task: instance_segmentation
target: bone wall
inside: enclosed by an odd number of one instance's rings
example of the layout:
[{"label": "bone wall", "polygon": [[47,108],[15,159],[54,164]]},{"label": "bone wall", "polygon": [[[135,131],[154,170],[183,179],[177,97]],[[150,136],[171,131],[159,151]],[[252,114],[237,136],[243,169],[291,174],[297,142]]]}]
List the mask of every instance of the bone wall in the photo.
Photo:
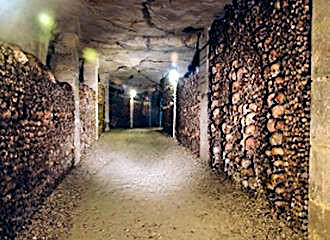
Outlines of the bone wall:
[{"label": "bone wall", "polygon": [[161,83],[162,85],[162,97],[161,95],[162,101],[161,105],[162,117],[162,125],[164,133],[165,133],[171,136],[173,135],[173,116],[174,96],[174,91],[173,86],[171,86],[168,80],[169,79],[162,79]]},{"label": "bone wall", "polygon": [[96,111],[95,107],[96,105],[96,95],[95,91],[94,91],[86,85],[81,83],[80,88],[80,94],[79,92],[80,100],[80,119],[81,123],[80,140],[81,151],[82,155],[86,154],[88,149],[90,148],[96,139],[95,132],[96,134],[96,115],[95,117]]},{"label": "bone wall", "polygon": [[194,74],[189,77],[181,79],[178,85],[177,96],[177,116],[176,135],[179,142],[183,145],[191,150],[195,155],[199,156],[200,148],[200,115],[199,84],[199,74]]},{"label": "bone wall", "polygon": [[0,233],[1,239],[14,239],[16,234],[24,225],[39,204],[52,190],[60,179],[71,166],[74,158],[73,149],[74,109],[73,91],[69,84],[57,82],[52,74],[33,56],[23,52],[19,48],[0,42],[0,207]]},{"label": "bone wall", "polygon": [[213,167],[223,171],[232,178],[241,183],[243,187],[252,192],[264,194],[273,208],[275,215],[283,220],[290,226],[298,231],[307,231],[308,217],[308,171],[310,144],[310,129],[311,79],[310,75],[311,37],[311,8],[308,0],[245,1],[241,0],[227,6],[223,18],[217,20],[213,23],[210,33],[210,50],[209,115],[210,147],[211,163]]}]

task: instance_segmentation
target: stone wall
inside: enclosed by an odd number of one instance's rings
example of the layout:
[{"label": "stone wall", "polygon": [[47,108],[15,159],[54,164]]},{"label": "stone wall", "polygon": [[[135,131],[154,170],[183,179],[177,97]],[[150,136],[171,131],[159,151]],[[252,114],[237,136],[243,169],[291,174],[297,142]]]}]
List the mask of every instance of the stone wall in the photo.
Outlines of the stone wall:
[{"label": "stone wall", "polygon": [[1,239],[14,239],[16,233],[20,231],[41,201],[46,197],[55,186],[57,182],[72,165],[74,156],[73,152],[74,106],[73,93],[70,84],[57,82],[52,74],[33,56],[23,52],[18,48],[0,42],[0,207],[0,233]]},{"label": "stone wall", "polygon": [[311,134],[311,143],[312,147],[310,163],[310,185],[309,218],[310,239],[314,240],[323,239],[328,239],[330,235],[330,146],[330,112],[329,108],[330,102],[330,15],[329,17],[330,7],[329,2],[321,0],[314,0],[313,3],[313,57],[313,64],[312,77],[313,81],[312,88],[312,111]]},{"label": "stone wall", "polygon": [[96,102],[96,93],[90,88],[86,85],[85,84],[81,84],[80,86],[80,90],[79,94],[80,98],[80,119],[81,123],[80,140],[81,151],[82,155],[87,153],[87,151],[92,145],[96,139],[96,108],[95,110]]},{"label": "stone wall", "polygon": [[212,26],[210,33],[210,57],[209,108],[210,122],[209,126],[210,136],[210,150],[212,166],[223,171],[252,192],[264,193],[272,207],[276,216],[281,218],[294,229],[306,231],[308,222],[308,181],[310,141],[310,116],[311,94],[310,60],[311,52],[311,10],[309,0],[257,1],[237,1],[232,5],[226,6],[224,17],[215,21]]},{"label": "stone wall", "polygon": [[195,155],[199,156],[200,148],[200,114],[199,87],[199,74],[194,74],[189,77],[181,79],[178,85],[177,94],[177,117],[176,134],[178,141],[186,147],[190,149]]},{"label": "stone wall", "polygon": [[105,128],[105,86],[101,83],[99,83],[98,86],[98,116],[99,122],[98,120],[99,128],[98,126],[99,136],[104,132]]}]

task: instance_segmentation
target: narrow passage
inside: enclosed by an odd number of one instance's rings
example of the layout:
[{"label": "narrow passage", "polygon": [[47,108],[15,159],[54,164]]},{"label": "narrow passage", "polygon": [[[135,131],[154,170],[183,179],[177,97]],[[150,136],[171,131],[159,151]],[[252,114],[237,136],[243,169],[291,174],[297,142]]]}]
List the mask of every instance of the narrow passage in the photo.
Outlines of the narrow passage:
[{"label": "narrow passage", "polygon": [[[167,137],[156,131],[144,130],[134,130],[116,131],[103,135],[93,151],[81,163],[63,182],[51,197],[55,201],[62,201],[58,194],[63,197],[74,188],[79,189],[79,197],[72,193],[75,202],[79,198],[78,203],[74,206],[69,208],[64,204],[65,210],[58,210],[55,218],[59,223],[52,225],[44,224],[42,230],[55,237],[52,239],[89,240],[161,239],[168,240],[206,240],[287,239],[300,239],[289,230],[285,228],[281,230],[280,224],[271,218],[268,207],[260,201],[251,199],[229,180],[212,172],[207,165],[180,146],[172,139]],[[32,225],[36,235],[39,224],[46,219]],[[59,218],[63,213],[68,211],[67,218]],[[53,210],[48,214],[56,214]]]}]

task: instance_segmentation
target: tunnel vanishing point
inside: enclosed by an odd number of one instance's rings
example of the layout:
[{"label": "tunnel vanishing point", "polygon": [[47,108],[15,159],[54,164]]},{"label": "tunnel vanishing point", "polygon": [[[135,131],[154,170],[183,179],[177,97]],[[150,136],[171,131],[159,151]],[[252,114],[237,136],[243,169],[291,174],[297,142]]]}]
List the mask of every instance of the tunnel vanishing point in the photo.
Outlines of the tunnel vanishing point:
[{"label": "tunnel vanishing point", "polygon": [[[330,7],[327,0],[207,0],[134,0],[130,1],[68,0],[0,0],[0,239],[76,239],[65,235],[51,236],[45,229],[56,229],[64,224],[57,221],[42,227],[44,236],[32,230],[40,210],[51,206],[53,196],[66,196],[66,182],[72,178],[81,183],[78,203],[63,218],[71,220],[68,232],[85,239],[277,239],[330,239]],[[262,219],[274,219],[274,227],[260,227],[262,233],[252,232],[243,234],[244,225],[229,233],[222,232],[230,221],[236,226],[230,214],[220,216],[226,207],[233,210],[232,217],[246,219],[238,211],[241,198],[247,199],[246,208],[253,214],[257,212],[251,203],[257,201],[266,205]],[[218,190],[206,200],[212,190],[208,188],[198,191],[186,183],[200,178],[192,166],[197,162],[206,168],[212,182]],[[81,237],[75,227],[81,219],[89,219],[83,224],[93,226],[100,225],[97,219],[102,219],[102,235],[87,233]],[[179,191],[176,200],[162,199],[148,210],[147,205],[159,192]],[[107,193],[94,192],[97,187],[89,182],[102,178],[106,183]],[[152,194],[134,205],[129,200],[139,196],[147,189]],[[94,195],[96,213],[88,216],[89,197]],[[266,233],[266,229],[292,231],[292,236]],[[181,213],[172,209],[173,201],[181,205],[182,214],[171,221],[171,217]],[[135,229],[137,224],[150,218],[156,225],[141,224],[143,231]],[[194,216],[204,206],[209,218]],[[119,217],[106,213],[111,208],[122,213]],[[124,227],[125,217],[136,222]],[[71,199],[62,200],[61,204],[69,206]],[[130,188],[135,188],[133,195],[125,195]],[[138,206],[146,212],[133,213]],[[228,202],[223,198],[236,195]],[[212,212],[211,205],[220,207]],[[186,214],[188,220],[179,220]],[[192,200],[187,206],[186,198]],[[227,190],[229,185],[235,190]]]}]

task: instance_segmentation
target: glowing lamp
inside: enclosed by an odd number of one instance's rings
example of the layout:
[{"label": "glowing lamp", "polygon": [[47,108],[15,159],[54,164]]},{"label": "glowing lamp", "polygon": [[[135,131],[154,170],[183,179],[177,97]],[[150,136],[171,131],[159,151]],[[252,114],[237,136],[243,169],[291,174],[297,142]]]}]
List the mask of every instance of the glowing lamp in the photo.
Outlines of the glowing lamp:
[{"label": "glowing lamp", "polygon": [[179,74],[176,69],[171,69],[169,72],[169,77],[168,75],[170,83],[175,86],[178,82],[179,78]]},{"label": "glowing lamp", "polygon": [[83,51],[83,55],[85,60],[89,63],[93,63],[97,62],[98,56],[98,54],[96,50],[91,48],[85,48]]},{"label": "glowing lamp", "polygon": [[137,93],[136,90],[132,89],[131,91],[130,89],[130,97],[132,98],[136,97]]},{"label": "glowing lamp", "polygon": [[41,26],[42,27],[47,30],[51,30],[54,27],[55,23],[55,22],[52,16],[46,13],[41,13],[38,15],[38,19]]}]

